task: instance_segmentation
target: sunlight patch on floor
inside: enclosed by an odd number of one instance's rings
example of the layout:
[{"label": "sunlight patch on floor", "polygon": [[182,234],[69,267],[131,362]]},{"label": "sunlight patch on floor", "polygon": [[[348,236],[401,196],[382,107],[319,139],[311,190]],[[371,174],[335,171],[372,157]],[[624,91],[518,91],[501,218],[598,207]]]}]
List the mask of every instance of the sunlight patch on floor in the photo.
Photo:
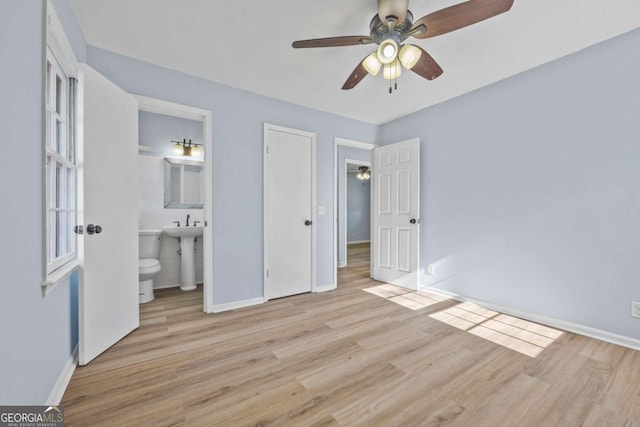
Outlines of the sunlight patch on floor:
[{"label": "sunlight patch on floor", "polygon": [[[451,307],[432,313],[429,317],[512,350],[534,358],[563,334],[563,332],[552,328],[487,309],[471,303],[459,303]],[[419,310],[451,299],[442,296],[422,291],[414,291],[390,284],[383,284],[378,286],[362,289],[366,292],[388,300],[411,310]]]},{"label": "sunlight patch on floor", "polygon": [[432,318],[490,341],[533,358],[539,354],[564,333],[558,330],[494,311],[486,309],[471,303],[460,303],[454,306],[429,315]]},{"label": "sunlight patch on floor", "polygon": [[386,299],[404,307],[414,310],[419,310],[446,300],[448,298],[437,295],[420,291],[414,291],[394,285],[386,284],[373,287],[362,289],[366,292]]}]

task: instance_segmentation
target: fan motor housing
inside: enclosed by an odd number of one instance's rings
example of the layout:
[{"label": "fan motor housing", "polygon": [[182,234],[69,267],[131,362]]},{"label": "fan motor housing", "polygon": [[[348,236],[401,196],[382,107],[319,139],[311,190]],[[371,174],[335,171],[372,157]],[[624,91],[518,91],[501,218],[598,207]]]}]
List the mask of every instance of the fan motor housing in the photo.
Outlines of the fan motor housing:
[{"label": "fan motor housing", "polygon": [[403,35],[410,30],[413,24],[413,16],[411,12],[407,10],[406,17],[404,21],[392,27],[391,31],[388,23],[382,22],[377,14],[372,19],[370,23],[370,36],[374,39],[374,43],[378,44],[387,39],[393,39],[399,46],[403,40]]}]

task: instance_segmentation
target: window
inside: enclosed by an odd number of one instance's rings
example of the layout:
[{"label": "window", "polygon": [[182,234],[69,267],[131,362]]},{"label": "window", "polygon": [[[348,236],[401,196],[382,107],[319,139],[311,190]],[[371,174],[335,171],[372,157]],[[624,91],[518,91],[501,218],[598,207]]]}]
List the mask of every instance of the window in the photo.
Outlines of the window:
[{"label": "window", "polygon": [[75,271],[79,263],[77,254],[76,235],[72,229],[76,226],[78,197],[77,190],[79,173],[77,157],[76,130],[76,95],[78,64],[73,51],[51,1],[47,3],[46,38],[46,57],[44,73],[44,115],[45,137],[43,143],[43,186],[43,220],[45,227],[42,240],[43,244],[43,277],[42,288],[44,296]]},{"label": "window", "polygon": [[47,51],[45,92],[46,108],[46,138],[45,142],[46,180],[46,232],[47,276],[51,275],[76,258],[76,236],[73,231],[76,221],[76,183],[77,177],[75,135],[75,106],[76,80],[66,75],[50,48]]}]

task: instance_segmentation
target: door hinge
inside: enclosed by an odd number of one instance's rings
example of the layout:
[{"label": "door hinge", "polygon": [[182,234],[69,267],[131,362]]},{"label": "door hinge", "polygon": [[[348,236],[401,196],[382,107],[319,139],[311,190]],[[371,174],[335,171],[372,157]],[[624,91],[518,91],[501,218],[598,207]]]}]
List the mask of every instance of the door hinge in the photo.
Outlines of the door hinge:
[{"label": "door hinge", "polygon": [[267,268],[266,273],[266,277],[269,278],[269,271]]},{"label": "door hinge", "polygon": [[269,154],[269,146],[266,146],[266,154]]}]

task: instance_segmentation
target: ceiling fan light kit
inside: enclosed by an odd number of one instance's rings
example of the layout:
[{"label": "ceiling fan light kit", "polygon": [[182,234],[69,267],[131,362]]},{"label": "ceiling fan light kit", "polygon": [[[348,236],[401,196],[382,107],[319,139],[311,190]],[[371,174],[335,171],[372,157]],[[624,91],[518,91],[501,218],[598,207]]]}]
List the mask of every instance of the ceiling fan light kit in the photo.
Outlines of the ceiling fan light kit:
[{"label": "ceiling fan light kit", "polygon": [[404,67],[411,70],[419,61],[422,54],[421,49],[416,46],[412,45],[404,45],[400,50],[398,58]]},{"label": "ceiling fan light kit", "polygon": [[514,0],[469,0],[426,15],[414,22],[412,13],[408,9],[408,0],[378,0],[378,12],[370,22],[370,36],[348,36],[303,40],[293,42],[293,48],[305,48],[362,45],[373,43],[378,45],[377,49],[362,60],[344,83],[342,90],[352,89],[369,74],[375,76],[383,68],[383,78],[390,80],[394,80],[401,76],[402,66],[431,81],[440,76],[444,71],[428,53],[418,46],[410,44],[402,44],[410,37],[421,39],[430,38],[451,32],[490,18],[508,11],[512,7]]},{"label": "ceiling fan light kit", "polygon": [[382,41],[379,46],[376,52],[378,60],[383,64],[389,64],[395,60],[397,56],[398,52],[398,45],[393,39],[389,38]]},{"label": "ceiling fan light kit", "polygon": [[373,52],[364,59],[362,63],[363,66],[368,73],[374,76],[376,76],[381,68],[383,64],[378,60],[377,52]]},{"label": "ceiling fan light kit", "polygon": [[392,63],[384,65],[383,71],[383,75],[384,79],[389,80],[394,80],[401,76],[402,68],[399,61],[396,58]]},{"label": "ceiling fan light kit", "polygon": [[371,175],[369,167],[365,166],[361,166],[360,165],[358,174],[356,175],[357,179],[362,180],[366,180],[370,179]]}]

